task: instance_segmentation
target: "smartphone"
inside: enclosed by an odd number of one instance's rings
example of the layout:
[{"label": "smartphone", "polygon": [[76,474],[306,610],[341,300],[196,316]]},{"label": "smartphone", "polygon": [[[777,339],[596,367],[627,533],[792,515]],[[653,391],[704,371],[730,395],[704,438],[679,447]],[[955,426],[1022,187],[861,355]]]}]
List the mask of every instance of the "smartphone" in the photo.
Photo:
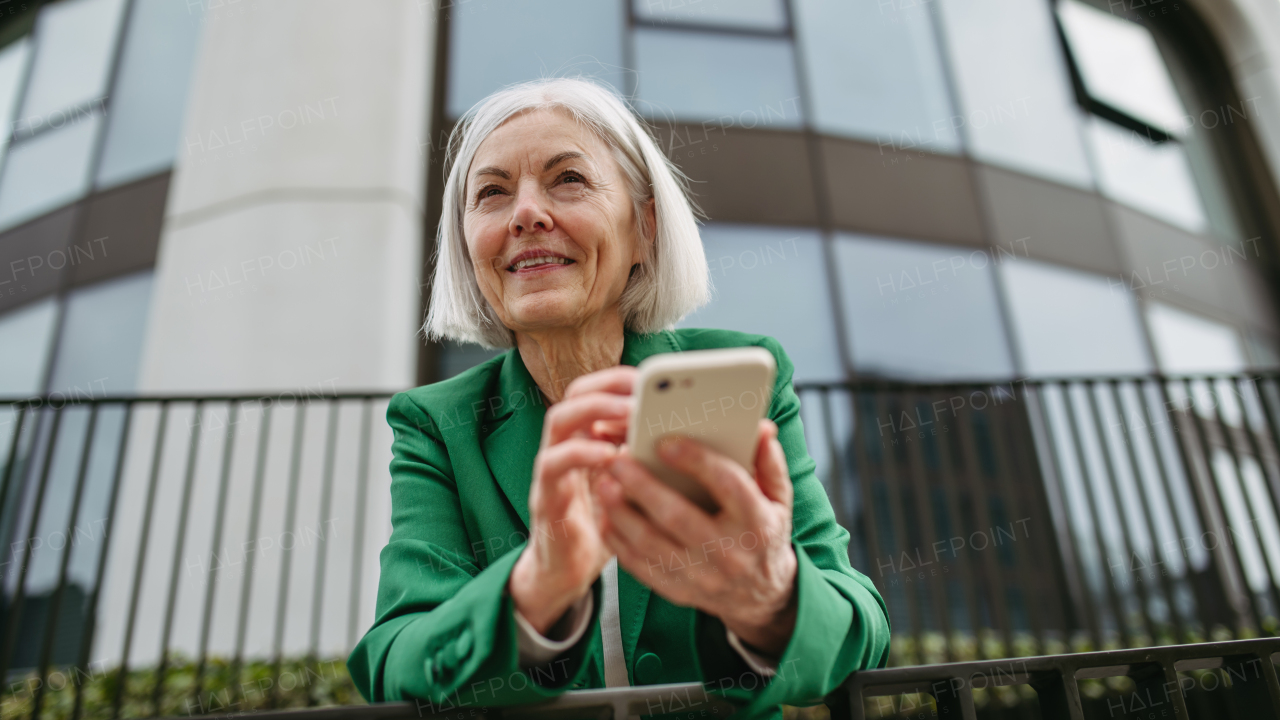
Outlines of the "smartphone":
[{"label": "smartphone", "polygon": [[633,392],[636,401],[630,414],[627,435],[628,452],[651,471],[655,476],[709,513],[717,513],[719,506],[701,482],[670,467],[657,456],[655,443],[660,438],[672,433],[690,437],[729,457],[753,475],[759,423],[772,401],[776,364],[772,353],[760,346],[663,353],[648,357],[639,364]]}]

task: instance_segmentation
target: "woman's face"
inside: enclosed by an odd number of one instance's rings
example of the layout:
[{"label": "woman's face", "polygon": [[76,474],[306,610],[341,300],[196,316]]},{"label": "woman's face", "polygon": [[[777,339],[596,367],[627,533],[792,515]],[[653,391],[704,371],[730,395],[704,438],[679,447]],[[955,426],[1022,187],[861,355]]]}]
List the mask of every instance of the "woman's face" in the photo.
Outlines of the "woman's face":
[{"label": "woman's face", "polygon": [[[517,332],[583,326],[606,312],[613,312],[626,285],[631,266],[641,261],[643,240],[637,236],[635,211],[626,181],[608,145],[562,110],[540,110],[518,115],[491,133],[477,150],[466,179],[464,232],[480,289],[507,327]],[[653,201],[646,208],[652,222]]]}]

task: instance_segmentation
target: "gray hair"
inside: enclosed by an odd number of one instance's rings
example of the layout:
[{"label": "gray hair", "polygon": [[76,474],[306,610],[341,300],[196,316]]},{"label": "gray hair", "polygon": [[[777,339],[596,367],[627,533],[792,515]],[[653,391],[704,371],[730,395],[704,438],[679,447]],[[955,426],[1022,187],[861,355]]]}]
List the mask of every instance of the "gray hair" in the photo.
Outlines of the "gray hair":
[{"label": "gray hair", "polygon": [[[467,172],[479,147],[491,133],[513,117],[526,111],[553,108],[567,110],[575,119],[595,132],[612,150],[626,180],[636,209],[637,230],[643,238],[656,229],[654,241],[630,278],[619,302],[624,327],[643,334],[673,327],[676,322],[710,300],[710,276],[695,217],[697,210],[688,193],[687,178],[663,155],[650,132],[617,94],[590,81],[570,78],[552,78],[516,84],[493,93],[468,111],[451,132],[445,162],[447,176],[436,246],[436,259],[430,306],[422,331],[429,340],[449,339],[476,343],[491,349],[513,347],[515,334],[503,325],[479,288],[463,232]],[[651,197],[655,202],[656,228],[648,228],[644,206]]]}]

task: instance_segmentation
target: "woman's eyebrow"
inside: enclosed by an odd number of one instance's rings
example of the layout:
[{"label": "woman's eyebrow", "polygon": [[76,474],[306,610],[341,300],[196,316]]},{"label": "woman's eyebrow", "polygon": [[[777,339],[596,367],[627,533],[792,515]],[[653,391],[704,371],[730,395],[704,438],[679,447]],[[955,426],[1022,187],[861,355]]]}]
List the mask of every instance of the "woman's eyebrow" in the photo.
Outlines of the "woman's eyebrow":
[{"label": "woman's eyebrow", "polygon": [[586,157],[583,153],[575,151],[566,151],[557,154],[551,158],[544,164],[543,171],[547,171],[565,160],[574,159],[585,159]]},{"label": "woman's eyebrow", "polygon": [[484,175],[493,175],[509,180],[511,175],[504,170],[495,166],[488,166],[478,170],[473,174],[473,178],[477,178]]}]

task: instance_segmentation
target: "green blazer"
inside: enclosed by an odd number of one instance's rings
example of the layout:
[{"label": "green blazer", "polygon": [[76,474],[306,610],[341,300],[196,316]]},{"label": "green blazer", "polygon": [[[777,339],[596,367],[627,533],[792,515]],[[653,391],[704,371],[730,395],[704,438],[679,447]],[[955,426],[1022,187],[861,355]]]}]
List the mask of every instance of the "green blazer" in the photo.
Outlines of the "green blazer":
[{"label": "green blazer", "polygon": [[[375,623],[348,657],[348,669],[358,689],[369,702],[417,699],[423,712],[542,701],[570,689],[605,687],[600,633],[601,581],[595,582],[595,614],[589,634],[565,655],[540,668],[519,670],[514,607],[505,585],[529,533],[528,495],[545,412],[540,392],[514,348],[451,379],[395,394],[386,415],[394,434],[390,464],[393,532],[382,554]],[[756,675],[727,642],[724,625],[713,616],[666,601],[624,570],[619,570],[620,625],[628,671],[632,685],[695,682],[745,708],[747,716],[776,714],[779,705],[818,702],[854,670],[885,665],[888,655],[890,627],[885,603],[870,580],[849,565],[847,531],[838,524],[806,448],[791,360],[773,337],[710,329],[681,329],[645,335],[626,332],[621,363],[633,366],[652,354],[686,350],[759,345],[774,353],[778,378],[768,415],[777,425],[794,487],[793,544],[797,558],[798,613],[794,633],[771,681]]]}]

